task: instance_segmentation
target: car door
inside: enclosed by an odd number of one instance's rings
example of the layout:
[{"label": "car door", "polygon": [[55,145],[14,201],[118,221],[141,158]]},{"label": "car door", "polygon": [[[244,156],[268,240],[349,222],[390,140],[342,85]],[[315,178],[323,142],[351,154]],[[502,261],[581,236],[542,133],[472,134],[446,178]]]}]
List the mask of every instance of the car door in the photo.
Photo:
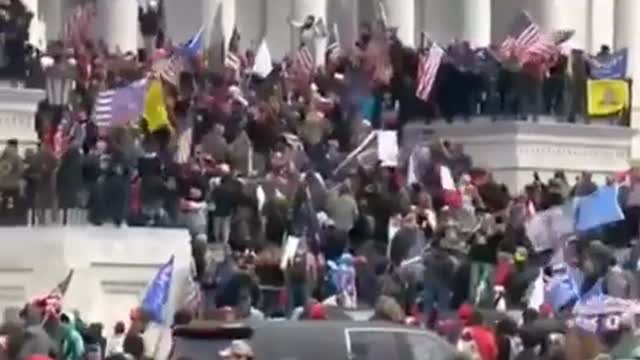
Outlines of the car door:
[{"label": "car door", "polygon": [[453,358],[455,354],[455,349],[450,345],[444,341],[434,336],[430,336],[422,332],[409,331],[399,334],[397,339],[403,352],[403,359],[414,360],[449,360]]},{"label": "car door", "polygon": [[347,352],[349,360],[401,360],[400,344],[397,338],[398,333],[389,329],[381,328],[350,328],[345,330]]}]

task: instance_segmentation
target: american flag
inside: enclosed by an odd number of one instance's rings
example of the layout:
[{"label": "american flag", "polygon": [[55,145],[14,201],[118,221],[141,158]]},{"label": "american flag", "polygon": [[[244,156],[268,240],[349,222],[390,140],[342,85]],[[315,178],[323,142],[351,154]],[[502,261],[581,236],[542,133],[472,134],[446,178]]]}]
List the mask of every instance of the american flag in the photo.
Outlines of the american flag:
[{"label": "american flag", "polygon": [[426,55],[424,54],[420,55],[420,60],[418,66],[418,85],[416,91],[416,96],[424,101],[427,101],[429,97],[444,55],[444,50],[437,45],[433,44]]},{"label": "american flag", "polygon": [[230,39],[228,46],[225,53],[224,66],[236,72],[236,73],[240,71],[242,66],[242,61],[239,55],[239,43],[240,37],[239,33],[235,27]]},{"label": "american flag", "polygon": [[74,271],[72,268],[62,281],[46,295],[41,297],[37,297],[31,301],[31,303],[43,309],[44,314],[46,318],[59,315],[62,310],[62,302],[73,278]]},{"label": "american flag", "polygon": [[148,83],[146,79],[142,79],[124,87],[99,92],[95,99],[93,115],[94,123],[100,128],[104,128],[112,126],[123,125],[137,121],[142,113],[144,106],[145,97]]},{"label": "american flag", "polygon": [[64,26],[64,39],[67,44],[77,48],[79,47],[83,47],[85,42],[88,38],[89,34],[91,34],[91,30],[95,16],[95,9],[89,4],[77,5],[74,9],[73,9]]},{"label": "american flag", "polygon": [[240,70],[242,65],[241,58],[235,53],[231,51],[227,51],[226,56],[225,54],[224,66],[229,69],[236,71],[236,72]]},{"label": "american flag", "polygon": [[553,38],[542,30],[531,18],[528,13],[523,11],[518,14],[513,22],[509,33],[501,45],[500,52],[504,58],[516,58],[521,65],[530,62],[535,62],[543,64],[557,58],[558,50]]},{"label": "american flag", "polygon": [[169,83],[177,87],[179,83],[179,79],[180,75],[188,66],[188,59],[183,55],[179,49],[174,52],[174,54],[167,59],[162,59],[154,63],[152,67],[153,72]]},{"label": "american flag", "polygon": [[307,46],[302,46],[293,56],[292,70],[297,77],[301,77],[308,78],[312,75],[314,68],[314,57],[310,50]]}]

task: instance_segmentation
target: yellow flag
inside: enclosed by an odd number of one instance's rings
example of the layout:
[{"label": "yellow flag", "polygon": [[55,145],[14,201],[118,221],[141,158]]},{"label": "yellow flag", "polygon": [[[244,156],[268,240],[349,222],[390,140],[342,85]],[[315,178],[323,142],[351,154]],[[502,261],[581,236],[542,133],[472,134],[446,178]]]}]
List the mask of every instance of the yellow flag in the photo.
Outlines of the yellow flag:
[{"label": "yellow flag", "polygon": [[149,132],[153,132],[164,127],[170,127],[170,124],[165,102],[162,85],[160,80],[153,80],[150,85],[147,94],[144,111],[144,116],[146,119]]},{"label": "yellow flag", "polygon": [[621,113],[629,107],[630,96],[629,91],[629,84],[623,80],[588,80],[587,85],[587,90],[588,114],[591,116],[606,116]]}]

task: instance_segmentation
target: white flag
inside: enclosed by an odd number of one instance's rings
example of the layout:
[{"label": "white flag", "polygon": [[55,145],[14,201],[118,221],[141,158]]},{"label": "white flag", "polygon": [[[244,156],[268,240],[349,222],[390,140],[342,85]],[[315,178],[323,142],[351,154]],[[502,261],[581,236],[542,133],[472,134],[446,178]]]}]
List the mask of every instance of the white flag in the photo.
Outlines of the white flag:
[{"label": "white flag", "polygon": [[440,175],[442,188],[445,190],[456,190],[455,182],[454,182],[450,169],[446,166],[441,165],[443,166],[440,166]]},{"label": "white flag", "polygon": [[266,42],[267,41],[263,39],[256,53],[254,66],[253,71],[256,74],[262,77],[266,77],[270,74],[273,69],[272,58]]},{"label": "white flag", "polygon": [[532,290],[529,299],[528,304],[528,308],[538,310],[544,302],[545,295],[545,291],[543,270],[541,268],[538,276],[532,285]]}]

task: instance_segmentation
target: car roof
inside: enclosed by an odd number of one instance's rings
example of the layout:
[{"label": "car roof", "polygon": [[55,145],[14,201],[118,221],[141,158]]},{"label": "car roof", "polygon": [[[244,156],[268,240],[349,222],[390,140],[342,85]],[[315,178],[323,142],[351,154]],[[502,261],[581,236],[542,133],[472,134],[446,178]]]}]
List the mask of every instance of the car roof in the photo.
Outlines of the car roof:
[{"label": "car roof", "polygon": [[319,321],[308,320],[298,321],[267,321],[237,322],[203,321],[195,321],[185,325],[177,326],[174,330],[174,335],[180,337],[206,337],[206,334],[227,332],[235,334],[246,334],[245,337],[250,338],[266,334],[285,336],[299,336],[304,333],[313,336],[323,336],[334,337],[337,333],[339,337],[344,337],[344,330],[357,331],[403,332],[417,333],[445,342],[435,333],[413,327],[382,321]]},{"label": "car roof", "polygon": [[[454,349],[443,339],[439,337],[434,333],[424,330],[393,323],[377,321],[366,322],[356,321],[322,321],[304,320],[302,321],[263,321],[246,324],[233,323],[229,324],[222,324],[218,322],[196,322],[178,329],[178,337],[182,334],[186,336],[185,340],[207,341],[226,340],[241,338],[248,340],[253,348],[267,358],[300,358],[311,359],[344,358],[347,350],[347,332],[407,333],[425,337],[433,341],[434,349],[453,353]],[[238,337],[237,328],[251,329],[248,337]],[[210,332],[215,337],[210,338],[201,335],[189,336],[198,331]],[[221,335],[218,329],[230,329],[229,334],[224,334],[221,338],[215,335]]]}]

